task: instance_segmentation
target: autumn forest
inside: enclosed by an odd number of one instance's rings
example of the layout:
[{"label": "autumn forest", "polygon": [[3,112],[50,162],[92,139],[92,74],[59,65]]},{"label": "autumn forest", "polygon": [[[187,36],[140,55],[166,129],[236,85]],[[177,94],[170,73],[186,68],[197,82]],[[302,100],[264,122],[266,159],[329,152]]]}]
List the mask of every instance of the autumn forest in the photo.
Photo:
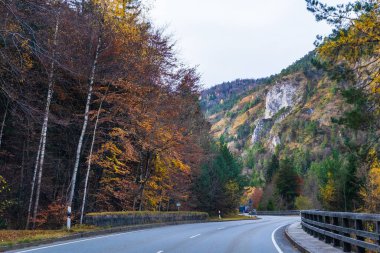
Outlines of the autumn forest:
[{"label": "autumn forest", "polygon": [[236,214],[240,205],[264,210],[315,209],[376,213],[380,211],[380,131],[380,40],[379,1],[364,0],[333,7],[314,0],[305,0],[305,7],[319,21],[326,21],[334,29],[328,37],[317,37],[314,50],[278,74],[259,79],[237,80],[206,89],[202,85],[202,79],[196,67],[188,66],[180,60],[173,38],[149,19],[147,7],[140,0],[0,0],[0,229],[59,229],[65,226],[68,206],[72,211],[71,217],[74,225],[82,224],[87,213],[122,212],[140,213],[179,211],[203,211],[216,218],[220,210],[225,214]]},{"label": "autumn forest", "polygon": [[[208,134],[208,124],[205,120],[198,104],[200,88],[198,75],[195,69],[187,67],[177,60],[171,39],[155,28],[144,16],[144,9],[138,1],[56,1],[30,0],[26,1],[0,1],[0,113],[1,117],[0,134],[0,227],[26,228],[43,227],[63,227],[67,206],[72,206],[75,224],[81,222],[85,212],[146,210],[153,211],[177,210],[176,203],[180,202],[183,210],[195,210],[200,203],[195,194],[202,194],[202,190],[194,186],[203,164],[209,162],[223,150],[223,145],[213,143]],[[225,194],[221,183],[215,185]],[[242,184],[234,190],[242,192]],[[237,165],[235,176],[241,174]]]}]

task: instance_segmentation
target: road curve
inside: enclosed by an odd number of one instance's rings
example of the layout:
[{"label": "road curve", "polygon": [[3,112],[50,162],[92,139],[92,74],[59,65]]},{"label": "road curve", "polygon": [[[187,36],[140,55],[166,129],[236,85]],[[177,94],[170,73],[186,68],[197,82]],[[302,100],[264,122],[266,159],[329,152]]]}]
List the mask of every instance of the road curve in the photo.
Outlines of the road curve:
[{"label": "road curve", "polygon": [[290,245],[283,236],[282,232],[285,225],[298,221],[299,217],[285,217],[263,216],[259,220],[251,221],[216,222],[191,224],[171,226],[115,234],[114,234],[70,241],[19,250],[9,252],[28,253],[118,253],[168,253],[172,252],[185,253],[195,252],[198,253],[210,253],[239,252],[246,253],[250,252],[265,253],[279,253],[298,252],[290,246]]}]

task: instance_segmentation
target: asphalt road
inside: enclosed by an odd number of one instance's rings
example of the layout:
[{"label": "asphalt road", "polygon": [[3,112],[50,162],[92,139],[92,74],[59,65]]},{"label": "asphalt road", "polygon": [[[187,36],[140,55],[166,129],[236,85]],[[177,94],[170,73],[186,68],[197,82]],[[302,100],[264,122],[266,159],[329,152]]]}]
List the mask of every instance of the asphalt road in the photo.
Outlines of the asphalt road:
[{"label": "asphalt road", "polygon": [[280,253],[297,252],[284,237],[283,232],[285,225],[298,221],[299,217],[285,217],[263,216],[259,220],[251,221],[216,222],[191,224],[171,226],[101,236],[64,242],[20,250],[11,252],[56,253],[167,253],[171,252],[186,253],[190,252],[201,253],[211,253],[236,252],[249,253],[253,252],[262,253]]}]

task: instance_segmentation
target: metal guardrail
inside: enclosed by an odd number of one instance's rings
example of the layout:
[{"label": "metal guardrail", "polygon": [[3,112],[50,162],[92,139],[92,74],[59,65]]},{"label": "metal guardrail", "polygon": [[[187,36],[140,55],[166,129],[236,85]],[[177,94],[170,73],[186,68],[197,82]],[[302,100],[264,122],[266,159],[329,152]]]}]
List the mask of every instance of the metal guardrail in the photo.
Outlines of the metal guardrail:
[{"label": "metal guardrail", "polygon": [[300,215],[300,211],[298,210],[286,210],[284,211],[257,211],[257,215],[265,215],[282,216],[296,216]]},{"label": "metal guardrail", "polygon": [[336,247],[341,247],[344,252],[350,252],[352,251],[361,253],[370,252],[380,252],[380,215],[376,214],[365,214],[355,213],[337,212],[315,211],[301,211],[302,227],[307,233]]}]

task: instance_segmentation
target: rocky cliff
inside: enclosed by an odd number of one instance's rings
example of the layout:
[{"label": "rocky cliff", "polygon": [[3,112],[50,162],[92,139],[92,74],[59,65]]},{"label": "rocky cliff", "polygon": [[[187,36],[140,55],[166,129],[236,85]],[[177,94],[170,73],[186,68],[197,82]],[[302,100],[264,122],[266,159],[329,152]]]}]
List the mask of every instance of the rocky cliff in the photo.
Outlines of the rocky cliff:
[{"label": "rocky cliff", "polygon": [[[277,84],[270,88],[266,95],[265,100],[265,108],[264,117],[257,120],[254,128],[252,136],[251,141],[253,145],[261,141],[262,137],[265,137],[271,130],[273,125],[282,121],[292,110],[296,104],[300,101],[301,95],[297,85],[289,82],[285,82]],[[272,148],[278,145],[280,141],[278,136],[273,136],[270,139],[270,143]]]},{"label": "rocky cliff", "polygon": [[282,109],[289,107],[293,107],[297,100],[299,100],[299,97],[297,97],[297,86],[291,83],[285,83],[287,82],[279,84],[278,84],[272,87],[267,93],[265,101],[266,101],[265,106],[265,116],[264,116],[266,119],[271,118]]},{"label": "rocky cliff", "polygon": [[[343,149],[344,143],[355,134],[332,123],[332,118],[339,118],[347,105],[344,102],[334,83],[330,81],[322,72],[314,68],[311,63],[311,57],[307,56],[279,74],[266,79],[262,79],[256,85],[246,89],[237,96],[230,94],[229,98],[223,95],[224,105],[228,104],[228,107],[221,107],[220,104],[213,106],[209,99],[224,93],[218,87],[204,92],[208,97],[203,96],[201,103],[203,108],[207,108],[206,115],[212,126],[211,131],[216,139],[223,137],[231,151],[242,156],[246,171],[251,171],[257,182],[263,182],[271,156],[276,153],[282,156],[288,155],[300,160],[300,165],[296,165],[298,171],[307,170],[302,161],[319,161],[331,155],[334,150]],[[219,93],[213,95],[213,90]],[[235,90],[230,86],[228,90]],[[356,138],[358,142],[363,140]]]},{"label": "rocky cliff", "polygon": [[[292,201],[301,208],[330,208],[336,210],[344,208],[354,209],[361,205],[362,199],[357,193],[365,189],[371,174],[370,163],[377,162],[379,131],[377,117],[373,114],[376,100],[374,93],[360,87],[360,83],[368,78],[361,72],[378,73],[364,64],[360,70],[349,62],[345,65],[333,64],[333,66],[321,61],[311,53],[278,74],[267,78],[253,88],[245,89],[232,99],[224,98],[224,107],[215,107],[206,99],[202,99],[202,105],[207,105],[206,116],[212,125],[211,132],[216,140],[227,142],[229,150],[239,155],[244,166],[244,175],[250,176],[250,186],[263,189],[263,198],[259,208],[275,209],[292,208]],[[210,89],[207,97],[214,97]],[[354,75],[349,71],[355,67]],[[369,59],[363,58],[363,63]],[[349,202],[347,196],[352,196]]]}]

